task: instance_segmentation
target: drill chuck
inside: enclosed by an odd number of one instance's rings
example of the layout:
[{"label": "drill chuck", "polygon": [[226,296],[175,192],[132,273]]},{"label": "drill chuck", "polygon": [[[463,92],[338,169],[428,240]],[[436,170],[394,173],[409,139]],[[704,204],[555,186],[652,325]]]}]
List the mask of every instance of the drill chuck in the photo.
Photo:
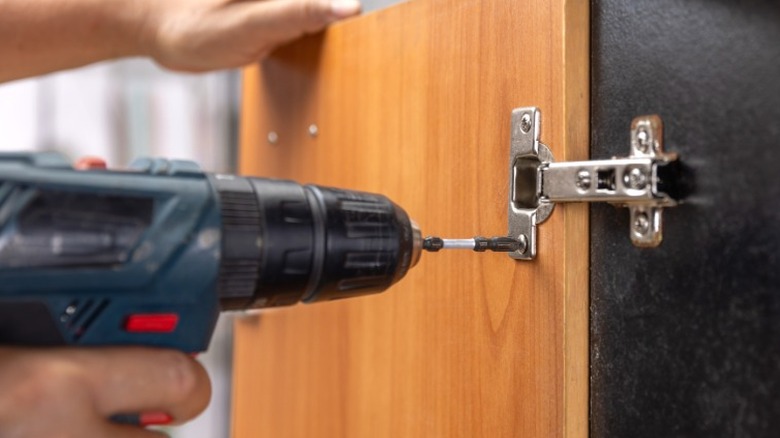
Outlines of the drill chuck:
[{"label": "drill chuck", "polygon": [[230,175],[211,175],[210,180],[218,194],[222,227],[221,257],[217,290],[223,310],[231,310],[290,305],[301,301],[309,303],[345,298],[383,291],[402,278],[418,262],[422,248],[422,237],[420,231],[403,210],[387,198],[381,195],[310,185],[302,185],[289,181],[239,177]]}]

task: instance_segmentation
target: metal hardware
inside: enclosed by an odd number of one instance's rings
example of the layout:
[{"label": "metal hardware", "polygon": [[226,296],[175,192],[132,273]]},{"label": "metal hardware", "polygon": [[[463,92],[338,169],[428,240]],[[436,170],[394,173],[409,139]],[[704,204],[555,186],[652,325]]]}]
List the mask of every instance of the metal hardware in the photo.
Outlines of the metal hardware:
[{"label": "metal hardware", "polygon": [[431,252],[437,252],[441,250],[469,250],[477,252],[493,251],[494,252],[505,252],[509,253],[517,251],[524,252],[526,245],[526,241],[524,236],[518,239],[504,236],[492,237],[488,238],[484,237],[476,237],[468,239],[444,239],[434,236],[428,236],[423,241],[422,249]]},{"label": "metal hardware", "polygon": [[546,220],[552,212],[555,204],[542,201],[539,173],[542,165],[553,161],[553,157],[549,149],[539,141],[540,133],[540,111],[534,107],[515,109],[512,114],[512,119],[510,173],[510,196],[508,208],[509,224],[509,237],[527,242],[526,247],[508,254],[513,258],[523,260],[532,260],[536,255],[536,226]]},{"label": "metal hardware", "polygon": [[278,144],[279,138],[278,134],[274,131],[270,131],[267,136],[267,140],[269,144],[274,145]]},{"label": "metal hardware", "polygon": [[318,125],[314,124],[310,124],[307,131],[308,131],[309,136],[313,138],[318,136],[319,132],[319,130]]},{"label": "metal hardware", "polygon": [[662,189],[660,171],[668,165],[677,161],[677,155],[663,151],[663,129],[661,119],[655,115],[636,117],[631,124],[631,148],[628,158],[555,163],[549,148],[540,142],[541,116],[537,107],[517,108],[512,112],[512,132],[510,161],[509,236],[516,239],[525,238],[527,242],[526,250],[509,253],[512,258],[531,261],[536,255],[536,227],[548,218],[556,203],[573,202],[605,202],[628,207],[630,211],[630,236],[634,245],[641,247],[656,247],[662,242],[662,208],[676,205],[677,201]]}]

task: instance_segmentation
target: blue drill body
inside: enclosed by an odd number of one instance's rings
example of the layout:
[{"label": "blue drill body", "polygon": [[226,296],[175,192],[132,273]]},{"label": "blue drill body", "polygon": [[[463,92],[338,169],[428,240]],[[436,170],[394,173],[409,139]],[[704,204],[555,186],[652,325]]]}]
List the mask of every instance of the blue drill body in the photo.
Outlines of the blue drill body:
[{"label": "blue drill body", "polygon": [[[176,348],[191,352],[206,350],[219,312],[219,301],[215,289],[219,268],[220,218],[217,197],[205,174],[192,163],[160,160],[141,160],[135,163],[133,172],[95,171],[75,171],[62,156],[55,154],[0,154],[0,314],[0,332],[13,343],[34,344],[126,345],[135,344]],[[169,333],[129,332],[122,327],[130,315],[178,314],[176,329]],[[107,203],[129,204],[135,210],[130,217],[116,217],[117,211],[96,211],[89,206]],[[28,211],[41,201],[62,203],[49,207],[49,211]],[[58,254],[57,239],[75,241],[61,243]],[[53,216],[31,218],[35,214]]]},{"label": "blue drill body", "polygon": [[227,302],[240,302],[242,308],[292,304],[299,301],[318,301],[382,291],[401,278],[419,257],[417,232],[404,212],[383,196],[296,184],[291,182],[237,177],[219,178],[205,173],[193,162],[143,159],[135,162],[128,171],[76,171],[62,156],[52,153],[0,154],[0,343],[28,345],[140,345],[169,347],[193,353],[207,349],[219,312]]}]

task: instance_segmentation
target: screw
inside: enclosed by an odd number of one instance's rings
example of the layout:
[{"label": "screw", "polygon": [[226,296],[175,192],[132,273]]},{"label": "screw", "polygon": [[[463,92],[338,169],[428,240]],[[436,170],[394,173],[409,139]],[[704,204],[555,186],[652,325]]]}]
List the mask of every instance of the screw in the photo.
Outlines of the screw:
[{"label": "screw", "polygon": [[631,189],[637,190],[641,190],[645,188],[647,184],[647,176],[643,170],[637,167],[635,167],[624,173],[623,181],[625,185]]},{"label": "screw", "polygon": [[528,250],[528,240],[525,234],[520,234],[517,240],[519,244],[519,249],[518,247],[517,252],[521,254],[525,254]]},{"label": "screw", "polygon": [[650,226],[650,222],[648,217],[645,212],[638,212],[634,220],[633,226],[635,232],[641,235],[645,235],[649,230]]},{"label": "screw", "polygon": [[640,127],[637,133],[636,132],[637,147],[641,152],[645,153],[649,151],[650,147],[650,136],[646,127]]},{"label": "screw", "polygon": [[315,124],[311,124],[308,128],[308,132],[311,138],[317,137],[318,133],[319,133],[318,126]]},{"label": "screw", "polygon": [[582,169],[577,172],[575,185],[578,189],[583,190],[588,190],[591,186],[591,177],[589,171],[585,169]]},{"label": "screw", "polygon": [[268,143],[272,145],[276,145],[278,142],[279,138],[278,134],[274,131],[272,131],[268,133],[267,138]]},{"label": "screw", "polygon": [[523,133],[528,133],[531,129],[531,118],[530,114],[526,113],[524,113],[521,118],[520,123],[520,127]]}]

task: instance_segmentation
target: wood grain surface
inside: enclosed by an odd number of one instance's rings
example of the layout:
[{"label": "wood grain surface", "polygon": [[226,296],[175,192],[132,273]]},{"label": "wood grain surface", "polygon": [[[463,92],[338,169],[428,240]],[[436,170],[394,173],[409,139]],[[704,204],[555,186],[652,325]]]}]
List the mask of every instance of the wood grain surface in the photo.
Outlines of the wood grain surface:
[{"label": "wood grain surface", "polygon": [[[588,158],[588,5],[586,1],[542,0],[413,0],[330,27],[325,34],[313,36],[283,49],[244,73],[240,168],[243,174],[276,177],[383,193],[404,207],[426,233],[457,237],[506,234],[510,113],[514,107],[534,105],[542,109],[542,138],[559,161]],[[236,324],[233,437],[578,437],[587,435],[588,397],[588,250],[586,206],[559,206],[539,231],[539,256],[535,262],[517,262],[504,255],[457,252],[427,254],[405,279],[384,294],[344,301],[269,310],[240,318]],[[276,145],[267,142],[269,131],[278,134]],[[317,124],[318,135],[310,136],[309,125]]]}]

